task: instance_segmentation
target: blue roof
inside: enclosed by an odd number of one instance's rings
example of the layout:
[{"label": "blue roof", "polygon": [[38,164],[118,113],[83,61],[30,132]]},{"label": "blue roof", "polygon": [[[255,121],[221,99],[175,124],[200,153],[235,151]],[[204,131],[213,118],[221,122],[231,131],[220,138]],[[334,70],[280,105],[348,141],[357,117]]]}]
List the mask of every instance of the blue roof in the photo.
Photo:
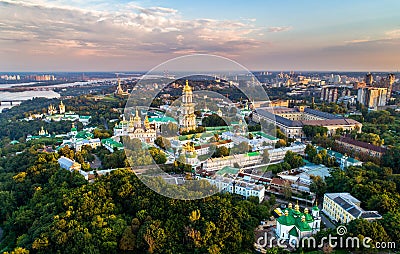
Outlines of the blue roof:
[{"label": "blue roof", "polygon": [[262,109],[257,109],[256,112],[257,113],[262,116],[265,117],[282,124],[286,126],[293,127],[301,127],[304,125],[299,121],[293,121],[288,119],[272,113],[266,110]]},{"label": "blue roof", "polygon": [[304,111],[307,113],[311,114],[327,119],[344,119],[344,117],[340,116],[339,116],[325,112],[320,111],[309,108],[305,108]]}]

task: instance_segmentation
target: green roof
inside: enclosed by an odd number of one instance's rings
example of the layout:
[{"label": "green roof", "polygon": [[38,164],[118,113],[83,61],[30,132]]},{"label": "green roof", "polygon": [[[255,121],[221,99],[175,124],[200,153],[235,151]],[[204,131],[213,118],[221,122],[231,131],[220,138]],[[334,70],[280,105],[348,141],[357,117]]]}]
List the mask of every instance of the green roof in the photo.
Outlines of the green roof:
[{"label": "green roof", "polygon": [[205,127],[206,129],[206,131],[222,130],[228,130],[229,128],[229,126],[219,126],[215,127]]},{"label": "green roof", "polygon": [[308,213],[306,214],[305,215],[306,222],[310,222],[314,221],[313,217],[311,217],[313,216]]},{"label": "green roof", "polygon": [[92,117],[90,116],[80,116],[80,119],[90,119]]},{"label": "green roof", "polygon": [[284,215],[280,216],[277,220],[280,224],[288,226],[295,225],[295,218],[291,215],[289,214],[288,216]]},{"label": "green roof", "polygon": [[237,174],[239,170],[240,169],[236,168],[227,166],[225,167],[215,173],[219,175],[230,174]]},{"label": "green roof", "polygon": [[297,237],[299,236],[297,231],[296,228],[297,227],[293,227],[289,232],[289,235]]},{"label": "green roof", "polygon": [[12,140],[10,143],[10,144],[15,145],[15,144],[19,144],[20,142],[16,140]]},{"label": "green roof", "polygon": [[319,208],[315,205],[312,209],[312,210],[317,211],[319,211]]},{"label": "green roof", "polygon": [[297,216],[300,216],[301,214],[301,212],[296,210],[293,210],[293,214]]},{"label": "green roof", "polygon": [[306,231],[312,231],[312,230],[308,223],[304,221],[305,222],[301,221],[301,218],[299,217],[297,218],[296,219],[296,226],[299,230],[303,232]]},{"label": "green roof", "polygon": [[246,154],[248,155],[246,156],[257,156],[261,154],[258,152],[250,152]]}]

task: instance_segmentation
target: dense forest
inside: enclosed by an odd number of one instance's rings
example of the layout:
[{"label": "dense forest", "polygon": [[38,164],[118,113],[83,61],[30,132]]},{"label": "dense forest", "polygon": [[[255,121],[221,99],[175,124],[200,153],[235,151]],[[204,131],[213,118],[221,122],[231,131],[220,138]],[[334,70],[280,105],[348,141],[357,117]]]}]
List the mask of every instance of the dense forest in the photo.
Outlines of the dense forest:
[{"label": "dense forest", "polygon": [[247,253],[251,251],[254,240],[254,227],[263,219],[269,216],[269,207],[263,204],[259,205],[257,199],[243,200],[240,196],[221,194],[198,200],[188,201],[169,199],[154,192],[148,188],[129,170],[121,169],[99,178],[93,183],[89,183],[79,174],[60,169],[57,162],[58,155],[53,153],[39,153],[33,148],[12,158],[0,160],[0,218],[4,232],[4,239],[0,247],[0,252],[12,250],[19,247],[39,253],[119,253],[123,251],[127,253]]}]

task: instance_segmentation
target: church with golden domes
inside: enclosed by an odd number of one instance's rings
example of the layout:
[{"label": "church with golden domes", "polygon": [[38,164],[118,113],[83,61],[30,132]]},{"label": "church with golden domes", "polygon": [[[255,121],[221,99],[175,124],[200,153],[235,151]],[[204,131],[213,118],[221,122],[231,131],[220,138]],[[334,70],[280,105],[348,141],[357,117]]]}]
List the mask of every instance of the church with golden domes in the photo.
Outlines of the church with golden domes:
[{"label": "church with golden domes", "polygon": [[64,114],[65,112],[65,106],[62,101],[61,101],[59,105],[59,110],[57,113],[57,111],[56,107],[52,104],[49,105],[48,110],[48,115],[52,115],[57,114],[59,112],[59,114]]},{"label": "church with golden domes", "polygon": [[132,139],[135,138],[139,139],[143,142],[149,143],[153,142],[156,138],[156,131],[154,125],[151,125],[147,115],[146,115],[142,126],[142,121],[139,115],[138,109],[136,112],[134,118],[131,114],[129,121],[126,120],[124,116],[123,120],[114,128],[114,136],[128,136]]},{"label": "church with golden domes", "polygon": [[293,244],[297,244],[304,237],[308,237],[320,231],[321,221],[320,213],[317,203],[311,210],[311,214],[307,207],[302,213],[298,204],[296,204],[294,210],[290,202],[287,209],[283,210],[283,214],[277,220],[276,230],[276,234],[279,239],[287,240]]},{"label": "church with golden domes", "polygon": [[125,96],[129,95],[130,94],[126,91],[125,91],[122,89],[120,79],[118,78],[117,84],[117,88],[115,92],[116,95]]}]

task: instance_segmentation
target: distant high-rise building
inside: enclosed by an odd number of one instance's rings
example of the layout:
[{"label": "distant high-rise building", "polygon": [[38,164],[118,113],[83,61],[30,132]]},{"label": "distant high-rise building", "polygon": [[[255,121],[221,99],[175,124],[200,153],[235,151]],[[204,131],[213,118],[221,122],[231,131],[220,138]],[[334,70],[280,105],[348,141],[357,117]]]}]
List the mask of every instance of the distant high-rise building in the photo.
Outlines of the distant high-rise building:
[{"label": "distant high-rise building", "polygon": [[366,87],[366,83],[364,82],[355,82],[353,86],[354,89],[357,90],[360,88],[365,88]]},{"label": "distant high-rise building", "polygon": [[372,85],[374,80],[373,77],[374,76],[370,73],[368,73],[367,75],[366,73],[365,83],[368,85]]},{"label": "distant high-rise building", "polygon": [[351,96],[351,91],[347,89],[344,89],[341,94],[341,96],[344,96],[342,97],[347,96]]},{"label": "distant high-rise building", "polygon": [[389,74],[387,79],[388,85],[387,100],[388,102],[391,98],[392,93],[393,85],[395,81],[395,75],[391,73],[392,74]]},{"label": "distant high-rise building", "polygon": [[321,97],[320,97],[322,101],[325,101],[330,103],[332,102],[336,102],[338,98],[338,89],[336,88],[332,88],[326,87],[322,89],[321,93]]},{"label": "distant high-rise building", "polygon": [[341,83],[341,76],[339,75],[335,75],[333,81],[336,85],[337,84]]},{"label": "distant high-rise building", "polygon": [[357,98],[358,102],[367,107],[376,109],[377,107],[384,106],[386,105],[388,93],[388,88],[368,87],[364,88],[362,88],[358,89],[358,93]]}]

